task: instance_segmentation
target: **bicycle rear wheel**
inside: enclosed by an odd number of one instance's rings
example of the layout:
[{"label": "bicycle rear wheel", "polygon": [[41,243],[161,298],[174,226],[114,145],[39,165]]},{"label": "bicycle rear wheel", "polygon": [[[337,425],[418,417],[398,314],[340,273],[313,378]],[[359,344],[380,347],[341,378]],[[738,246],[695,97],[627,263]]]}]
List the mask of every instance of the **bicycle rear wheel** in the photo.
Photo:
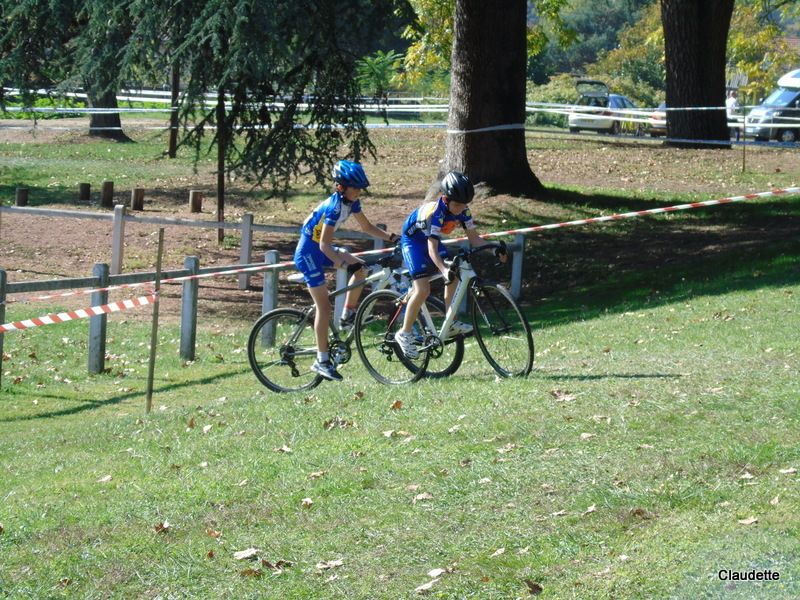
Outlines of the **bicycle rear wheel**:
[{"label": "bicycle rear wheel", "polygon": [[532,369],[534,357],[534,345],[530,326],[515,301],[506,289],[496,284],[479,284],[471,288],[472,301],[472,315],[475,337],[482,352],[494,370],[502,377],[520,377],[528,375]]},{"label": "bicycle rear wheel", "polygon": [[317,386],[323,379],[309,369],[316,358],[317,349],[312,320],[299,310],[286,308],[280,308],[268,312],[257,320],[251,331],[248,342],[248,357],[252,370],[263,385],[276,392],[287,392],[308,390]]},{"label": "bicycle rear wheel", "polygon": [[[399,384],[417,381],[424,376],[429,357],[428,351],[421,351],[418,359],[409,359],[403,355],[394,339],[394,334],[402,328],[405,309],[405,305],[400,303],[400,294],[390,290],[381,290],[369,294],[361,303],[356,316],[355,327],[355,340],[359,355],[369,373],[378,381],[385,384]],[[425,331],[422,322],[418,318],[417,325],[420,331]]]}]

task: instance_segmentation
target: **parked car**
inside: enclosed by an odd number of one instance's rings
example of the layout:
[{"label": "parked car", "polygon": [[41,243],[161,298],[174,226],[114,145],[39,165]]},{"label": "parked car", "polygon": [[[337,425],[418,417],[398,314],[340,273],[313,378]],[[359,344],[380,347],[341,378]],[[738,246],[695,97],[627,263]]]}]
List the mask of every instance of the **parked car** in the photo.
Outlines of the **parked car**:
[{"label": "parked car", "polygon": [[623,95],[609,93],[608,88],[604,82],[593,80],[577,80],[576,86],[579,96],[571,113],[567,119],[570,133],[576,133],[582,130],[591,130],[613,134],[619,134],[623,129],[637,134],[641,133],[641,126],[637,123],[627,123],[617,120],[621,117],[625,117],[624,110],[637,108],[635,104]]},{"label": "parked car", "polygon": [[666,119],[666,102],[661,102],[658,106],[648,118],[648,131],[651,137],[665,136],[667,132]]},{"label": "parked car", "polygon": [[778,86],[760,105],[751,110],[746,120],[746,134],[760,140],[768,140],[772,139],[784,142],[795,142],[800,140],[800,130],[796,128],[781,127],[781,125],[800,125],[800,68],[783,75],[777,82]]}]

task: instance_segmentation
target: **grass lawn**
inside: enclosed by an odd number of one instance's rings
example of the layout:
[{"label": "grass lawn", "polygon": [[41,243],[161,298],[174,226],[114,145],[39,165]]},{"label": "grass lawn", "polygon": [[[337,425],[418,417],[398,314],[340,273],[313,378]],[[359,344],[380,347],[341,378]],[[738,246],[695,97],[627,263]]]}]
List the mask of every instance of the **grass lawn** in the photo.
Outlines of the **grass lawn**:
[{"label": "grass lawn", "polygon": [[[425,593],[434,598],[800,598],[800,399],[798,202],[797,196],[581,230],[563,230],[528,240],[524,297],[536,344],[535,370],[526,380],[498,380],[472,342],[460,371],[449,379],[388,388],[372,381],[355,356],[343,369],[344,383],[325,383],[307,394],[277,395],[261,388],[250,371],[245,351],[249,322],[234,314],[202,320],[196,362],[180,362],[175,319],[162,319],[153,413],[144,415],[149,308],[110,317],[106,374],[86,376],[86,320],[5,335],[0,406],[0,597],[413,598]],[[619,189],[611,181],[605,189],[562,186],[553,193],[560,204],[510,202],[481,214],[483,230],[648,208],[700,194],[684,187],[676,194]],[[103,145],[86,144],[84,161],[77,146],[5,146],[0,182],[7,190],[27,177],[44,194],[48,170],[35,173],[37,161],[52,160],[60,181],[76,169],[100,164]],[[120,174],[141,170],[152,182],[155,169],[175,169],[162,179],[184,177],[190,159],[167,166],[133,144],[121,147]],[[779,572],[778,581],[721,581],[724,570]],[[6,320],[31,317],[31,305],[9,304]],[[385,191],[395,154],[381,145],[390,167],[375,172]],[[750,173],[737,182],[761,186],[768,175]],[[437,140],[424,142],[420,155],[438,153]],[[772,184],[789,185],[794,174],[777,173]],[[403,134],[394,141],[404,154],[412,144]],[[61,163],[77,151],[73,167]]]}]

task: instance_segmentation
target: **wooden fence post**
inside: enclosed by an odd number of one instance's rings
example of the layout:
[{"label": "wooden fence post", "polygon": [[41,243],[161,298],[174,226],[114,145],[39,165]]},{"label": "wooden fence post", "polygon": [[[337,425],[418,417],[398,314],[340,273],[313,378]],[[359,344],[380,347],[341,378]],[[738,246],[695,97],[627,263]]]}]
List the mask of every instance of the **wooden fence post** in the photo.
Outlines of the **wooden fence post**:
[{"label": "wooden fence post", "polygon": [[516,234],[514,243],[517,248],[512,254],[511,293],[514,299],[518,300],[521,295],[521,291],[524,256],[524,251],[526,236],[523,234]]},{"label": "wooden fence post", "polygon": [[[374,246],[373,246],[375,250],[383,249],[386,243],[383,239],[379,238],[373,238],[374,242]],[[388,225],[381,223],[375,224],[380,230],[386,231]]]},{"label": "wooden fence post", "polygon": [[89,183],[79,183],[79,201],[90,201],[90,193],[91,187]]},{"label": "wooden fence post", "polygon": [[[107,315],[102,314],[90,317],[89,322],[88,367],[89,374],[98,374],[104,371],[104,364],[106,343]],[[92,273],[96,280],[96,286],[101,289],[108,286],[109,269],[108,265],[101,263],[95,263]],[[91,307],[108,304],[108,291],[97,291],[91,294]]]},{"label": "wooden fence post", "polygon": [[125,206],[121,204],[114,206],[113,224],[112,227],[112,253],[111,274],[116,275],[121,273],[123,263],[124,241],[125,217]]},{"label": "wooden fence post", "polygon": [[[197,314],[199,279],[188,279],[183,282],[182,291],[181,325],[180,346],[180,357],[185,360],[195,361],[196,341]],[[190,275],[197,275],[199,271],[199,259],[195,256],[188,256],[184,262],[184,268],[190,271]]]},{"label": "wooden fence post", "polygon": [[[264,271],[263,295],[262,304],[262,315],[277,307],[278,289],[278,269],[273,268]],[[265,253],[264,264],[276,264],[280,258],[277,250],[270,250]],[[262,343],[267,346],[271,346],[274,342],[274,329],[264,328]]]},{"label": "wooden fence post", "polygon": [[101,206],[107,208],[111,208],[114,206],[113,199],[114,189],[114,185],[113,181],[105,181],[102,183],[101,198]]},{"label": "wooden fence post", "polygon": [[[253,216],[251,213],[247,213],[242,216],[241,230],[240,264],[249,264],[252,260]],[[250,278],[250,274],[246,273],[242,273],[238,277],[239,290],[245,290],[249,289]]]},{"label": "wooden fence post", "polygon": [[140,211],[144,210],[144,188],[134,188],[131,193],[131,209],[133,210]]},{"label": "wooden fence post", "polygon": [[19,207],[23,207],[28,205],[28,188],[21,187],[17,187],[16,190],[15,201],[15,205]]},{"label": "wooden fence post", "polygon": [[[6,308],[5,304],[6,300],[6,289],[7,275],[5,270],[0,269],[0,324],[5,323],[5,316]],[[0,332],[0,390],[2,386],[3,358],[4,354],[3,352],[4,344],[4,334]]]},{"label": "wooden fence post", "polygon": [[189,200],[191,213],[200,213],[202,210],[203,192],[196,190],[190,190]]}]

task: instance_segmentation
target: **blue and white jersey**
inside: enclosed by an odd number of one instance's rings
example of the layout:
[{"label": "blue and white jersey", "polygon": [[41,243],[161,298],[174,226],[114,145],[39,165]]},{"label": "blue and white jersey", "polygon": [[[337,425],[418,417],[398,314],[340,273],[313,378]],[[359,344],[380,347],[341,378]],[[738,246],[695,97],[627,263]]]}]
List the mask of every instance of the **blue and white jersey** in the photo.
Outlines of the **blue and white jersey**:
[{"label": "blue and white jersey", "polygon": [[350,215],[361,212],[360,200],[356,200],[352,202],[345,201],[344,196],[338,192],[334,192],[330,197],[318,205],[305,221],[301,228],[301,237],[305,237],[318,244],[320,243],[321,231],[324,224],[331,226],[336,230],[347,220]]},{"label": "blue and white jersey", "polygon": [[461,213],[455,216],[449,212],[446,204],[440,196],[438,200],[424,204],[411,213],[403,225],[403,236],[414,239],[424,239],[430,237],[441,239],[443,234],[450,234],[455,228],[459,222],[465,230],[476,228],[468,207]]}]

